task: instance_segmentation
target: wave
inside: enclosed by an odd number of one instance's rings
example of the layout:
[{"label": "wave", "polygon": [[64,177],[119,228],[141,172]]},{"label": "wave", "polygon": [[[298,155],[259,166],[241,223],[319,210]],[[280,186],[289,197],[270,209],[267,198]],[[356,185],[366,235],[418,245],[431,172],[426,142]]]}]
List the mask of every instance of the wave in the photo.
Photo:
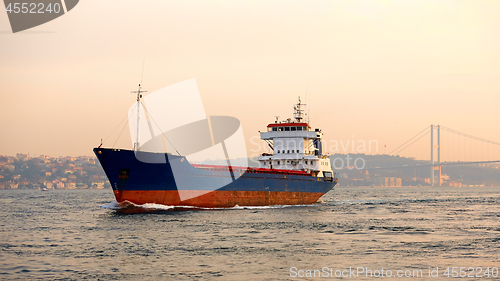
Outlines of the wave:
[{"label": "wave", "polygon": [[[117,210],[125,209],[133,207],[147,209],[155,209],[168,210],[176,207],[178,206],[171,206],[159,204],[149,203],[143,204],[141,205],[126,201],[119,203],[116,201],[115,201],[108,203],[110,204],[103,206],[99,206],[102,208],[108,209]],[[183,207],[189,207],[187,206],[180,206]]]},{"label": "wave", "polygon": [[236,206],[228,208],[218,208],[198,207],[194,206],[172,205],[165,205],[152,203],[138,204],[133,203],[129,201],[124,201],[120,203],[113,201],[108,204],[99,207],[116,211],[131,213],[140,212],[155,212],[159,211],[190,210],[244,210],[248,209],[252,210],[267,209],[280,209],[294,207],[309,207],[316,206],[319,204],[295,205],[282,205],[260,206]]}]

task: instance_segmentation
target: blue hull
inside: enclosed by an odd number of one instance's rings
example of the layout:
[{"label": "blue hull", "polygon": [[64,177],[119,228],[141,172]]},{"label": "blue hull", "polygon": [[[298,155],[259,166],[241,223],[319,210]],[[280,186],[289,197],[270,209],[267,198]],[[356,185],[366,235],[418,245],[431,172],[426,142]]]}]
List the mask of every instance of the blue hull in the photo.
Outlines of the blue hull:
[{"label": "blue hull", "polygon": [[204,207],[224,207],[258,205],[279,205],[310,204],[316,202],[318,198],[333,188],[336,184],[336,179],[327,182],[323,177],[315,177],[304,173],[279,170],[244,170],[235,168],[209,169],[197,168],[190,164],[185,157],[154,153],[138,152],[147,156],[164,158],[163,163],[147,163],[138,160],[134,151],[114,149],[95,148],[94,152],[97,156],[110,182],[118,202],[129,201],[137,204],[154,203],[169,205],[186,205]]}]

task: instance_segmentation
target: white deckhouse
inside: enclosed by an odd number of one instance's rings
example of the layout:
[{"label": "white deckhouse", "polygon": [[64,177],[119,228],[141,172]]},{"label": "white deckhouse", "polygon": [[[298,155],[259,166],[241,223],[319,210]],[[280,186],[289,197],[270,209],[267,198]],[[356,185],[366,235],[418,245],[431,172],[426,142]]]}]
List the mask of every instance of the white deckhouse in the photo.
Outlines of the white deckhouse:
[{"label": "white deckhouse", "polygon": [[261,139],[267,142],[273,153],[263,153],[258,159],[261,168],[273,169],[296,170],[306,171],[317,177],[332,178],[332,170],[330,160],[327,156],[322,154],[322,133],[320,129],[312,130],[308,123],[303,122],[303,105],[299,97],[298,102],[294,107],[294,121],[290,118],[284,121],[279,122],[277,117],[275,122],[267,125],[267,132],[260,132]]}]

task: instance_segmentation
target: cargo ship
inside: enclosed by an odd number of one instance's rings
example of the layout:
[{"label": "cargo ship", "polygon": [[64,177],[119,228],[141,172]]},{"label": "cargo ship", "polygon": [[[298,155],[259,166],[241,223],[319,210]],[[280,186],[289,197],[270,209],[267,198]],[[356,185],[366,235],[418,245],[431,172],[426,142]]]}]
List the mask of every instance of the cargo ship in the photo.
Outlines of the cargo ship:
[{"label": "cargo ship", "polygon": [[[172,206],[185,206],[207,208],[228,208],[240,206],[302,205],[316,203],[320,197],[332,189],[338,182],[332,170],[329,158],[323,154],[321,142],[322,134],[321,129],[312,129],[304,119],[304,109],[299,96],[299,101],[294,107],[293,117],[282,121],[276,120],[268,125],[265,131],[259,132],[261,138],[269,147],[268,151],[257,157],[258,167],[238,166],[232,165],[228,158],[227,165],[191,163],[187,157],[175,149],[177,153],[149,151],[140,146],[138,136],[133,150],[97,147],[93,149],[112,187],[117,202],[122,205],[132,204],[139,205],[150,203]],[[188,124],[186,132],[191,132],[190,137],[183,134],[184,138],[196,138],[198,130],[191,130],[200,126],[192,124]],[[212,123],[212,129],[216,130],[218,120],[225,117],[212,117],[208,118]],[[137,93],[137,110],[139,110],[143,92],[140,87]],[[176,137],[171,134],[162,134],[161,138],[170,142]],[[227,157],[228,141],[215,141],[221,143]],[[139,116],[136,129],[139,135]]]}]

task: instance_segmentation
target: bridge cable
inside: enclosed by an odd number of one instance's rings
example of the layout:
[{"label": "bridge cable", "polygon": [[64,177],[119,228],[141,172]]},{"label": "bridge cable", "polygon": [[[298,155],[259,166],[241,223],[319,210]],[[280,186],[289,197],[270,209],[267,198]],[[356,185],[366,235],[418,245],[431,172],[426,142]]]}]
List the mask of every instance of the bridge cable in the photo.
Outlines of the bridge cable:
[{"label": "bridge cable", "polygon": [[500,145],[500,143],[498,142],[493,141],[477,137],[464,133],[454,130],[453,129],[442,126],[441,127],[441,128],[452,133],[462,136],[472,139],[488,143],[496,145]]},{"label": "bridge cable", "polygon": [[428,132],[424,134],[417,139],[415,140],[411,143],[397,152],[396,154],[398,154],[408,147],[412,145],[414,143],[419,140],[423,137],[430,133],[431,132]]},{"label": "bridge cable", "polygon": [[399,146],[395,149],[389,153],[389,155],[393,154],[393,152],[398,150],[399,148],[403,146],[407,143],[409,142],[416,137],[425,131],[429,129],[429,127],[426,127],[426,128],[413,137],[411,138],[407,141],[401,145]]}]

